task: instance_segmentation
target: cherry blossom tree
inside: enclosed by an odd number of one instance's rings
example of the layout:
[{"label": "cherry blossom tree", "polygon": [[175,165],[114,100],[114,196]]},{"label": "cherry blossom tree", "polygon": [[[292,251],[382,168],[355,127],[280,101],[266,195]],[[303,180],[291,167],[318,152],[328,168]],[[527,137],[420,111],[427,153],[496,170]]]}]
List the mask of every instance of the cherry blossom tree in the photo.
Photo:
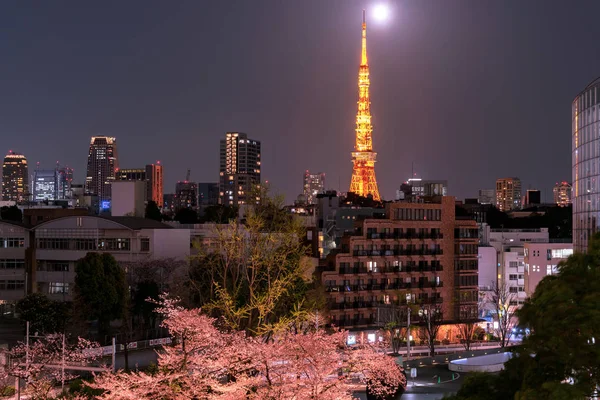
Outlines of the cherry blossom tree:
[{"label": "cherry blossom tree", "polygon": [[107,373],[97,376],[91,387],[104,390],[101,399],[190,399],[199,398],[211,400],[262,399],[276,400],[281,399],[305,400],[312,399],[334,400],[352,398],[352,386],[348,385],[350,377],[354,377],[369,385],[370,392],[385,397],[406,386],[406,379],[392,358],[368,345],[351,351],[345,344],[346,333],[341,331],[330,334],[318,329],[297,333],[290,330],[284,330],[264,340],[260,337],[251,337],[242,332],[218,329],[219,321],[202,314],[200,309],[185,309],[176,302],[163,296],[158,311],[164,318],[163,324],[173,336],[175,345],[163,348],[159,353],[158,372],[152,374],[143,372],[129,373],[119,372],[115,374]]},{"label": "cherry blossom tree", "polygon": [[77,377],[69,367],[86,365],[98,357],[98,352],[94,350],[98,347],[96,343],[80,338],[73,343],[63,338],[63,334],[50,334],[31,341],[28,345],[21,342],[11,349],[4,352],[7,362],[4,368],[4,372],[0,372],[0,381],[3,375],[10,379],[10,377],[24,380],[26,384],[26,390],[35,398],[51,398],[50,393],[56,383],[72,379]]}]

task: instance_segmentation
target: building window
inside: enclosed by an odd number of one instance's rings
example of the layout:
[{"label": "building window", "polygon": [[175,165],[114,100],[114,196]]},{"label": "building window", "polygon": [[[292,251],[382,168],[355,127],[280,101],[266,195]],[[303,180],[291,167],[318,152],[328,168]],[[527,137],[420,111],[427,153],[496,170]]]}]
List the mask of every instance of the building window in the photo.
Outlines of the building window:
[{"label": "building window", "polygon": [[23,269],[25,268],[25,264],[24,260],[6,259],[1,259],[0,262],[0,269]]},{"label": "building window", "polygon": [[517,268],[518,266],[518,262],[514,261],[510,261],[509,263],[509,267],[512,268]]},{"label": "building window", "polygon": [[509,287],[509,292],[512,293],[518,293],[518,287],[511,287],[513,286]]},{"label": "building window", "polygon": [[105,251],[126,251],[130,250],[130,238],[106,238],[104,239],[100,239],[98,243],[98,249]]},{"label": "building window", "polygon": [[549,257],[554,258],[559,258],[563,259],[568,257],[573,254],[573,249],[552,249],[550,255],[549,253]]},{"label": "building window", "polygon": [[38,249],[61,250],[69,250],[69,239],[63,238],[39,238],[38,241]]},{"label": "building window", "polygon": [[24,247],[24,238],[0,238],[0,248],[20,248]]},{"label": "building window", "polygon": [[24,288],[24,280],[0,280],[0,290],[23,290]]},{"label": "building window", "polygon": [[517,274],[510,274],[509,276],[509,280],[517,280]]},{"label": "building window", "polygon": [[96,239],[75,239],[75,250],[81,250],[85,251],[90,250],[97,250],[97,246]]},{"label": "building window", "polygon": [[69,292],[69,285],[68,283],[58,282],[50,282],[49,285],[48,293],[51,294],[68,294]]},{"label": "building window", "polygon": [[141,238],[140,241],[140,251],[143,252],[149,252],[150,250],[150,239],[148,238]]}]

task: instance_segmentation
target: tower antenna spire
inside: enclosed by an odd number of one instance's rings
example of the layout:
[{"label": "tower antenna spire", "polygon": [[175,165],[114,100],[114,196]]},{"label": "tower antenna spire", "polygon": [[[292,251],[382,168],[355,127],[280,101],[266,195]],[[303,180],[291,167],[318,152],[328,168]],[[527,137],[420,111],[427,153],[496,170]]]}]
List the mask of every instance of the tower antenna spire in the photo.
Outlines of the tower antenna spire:
[{"label": "tower antenna spire", "polygon": [[363,9],[362,34],[362,47],[361,62],[359,67],[358,86],[359,91],[358,108],[356,118],[356,139],[354,152],[352,152],[353,170],[350,187],[350,191],[364,197],[371,195],[375,201],[380,201],[380,196],[375,176],[375,170],[376,154],[373,150],[372,141],[372,131],[369,88],[370,84],[366,45],[366,11]]},{"label": "tower antenna spire", "polygon": [[367,52],[366,31],[366,10],[363,9],[362,30],[362,45],[361,62],[360,66],[364,66],[368,65],[367,56]]}]

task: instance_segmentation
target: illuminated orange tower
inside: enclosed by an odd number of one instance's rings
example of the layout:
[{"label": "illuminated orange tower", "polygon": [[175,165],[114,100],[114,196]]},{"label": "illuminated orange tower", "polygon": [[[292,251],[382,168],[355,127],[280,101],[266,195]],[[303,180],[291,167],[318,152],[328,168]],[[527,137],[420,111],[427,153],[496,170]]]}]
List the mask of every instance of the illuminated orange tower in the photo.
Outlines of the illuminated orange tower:
[{"label": "illuminated orange tower", "polygon": [[372,126],[371,121],[369,87],[370,86],[366,44],[366,25],[365,12],[363,9],[362,34],[362,48],[361,63],[359,69],[358,85],[359,91],[358,109],[356,119],[356,137],[355,150],[352,154],[353,170],[350,187],[350,191],[365,197],[369,194],[372,195],[373,199],[379,201],[380,197],[376,180],[374,167],[376,160],[376,154],[373,150],[372,141]]}]

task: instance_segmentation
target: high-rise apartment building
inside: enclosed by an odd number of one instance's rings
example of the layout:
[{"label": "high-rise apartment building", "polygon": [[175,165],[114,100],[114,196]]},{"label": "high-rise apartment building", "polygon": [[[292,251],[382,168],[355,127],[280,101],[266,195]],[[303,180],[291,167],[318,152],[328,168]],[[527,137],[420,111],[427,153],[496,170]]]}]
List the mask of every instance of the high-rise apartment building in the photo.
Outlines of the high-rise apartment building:
[{"label": "high-rise apartment building", "polygon": [[565,181],[560,182],[556,184],[553,189],[554,203],[561,207],[567,206],[571,204],[572,186],[571,184]]},{"label": "high-rise apartment building", "polygon": [[512,177],[510,178],[501,178],[496,181],[496,206],[499,210],[504,212],[521,208],[521,183],[520,178]]},{"label": "high-rise apartment building", "polygon": [[386,204],[386,218],[364,219],[358,223],[354,234],[344,235],[339,251],[328,256],[321,278],[330,306],[332,325],[352,330],[376,331],[387,322],[380,319],[390,309],[420,308],[413,315],[413,323],[418,324],[421,316],[429,312],[440,314],[441,320],[449,323],[476,319],[478,314],[478,227],[474,220],[457,219],[455,215],[455,198],[448,196],[433,199],[429,202],[394,202]]},{"label": "high-rise apartment building", "polygon": [[117,153],[116,138],[104,136],[96,136],[91,138],[87,166],[87,172],[85,184],[85,195],[97,196],[101,208],[109,208],[111,196],[111,183],[115,180],[117,172],[119,168]]},{"label": "high-rise apartment building", "polygon": [[193,182],[185,181],[179,181],[176,185],[176,191],[175,196],[173,202],[175,211],[184,208],[190,208],[196,210],[198,209],[198,187],[197,183]]},{"label": "high-rise apartment building", "polygon": [[593,81],[580,93],[574,99],[572,105],[572,175],[573,195],[572,199],[573,209],[573,244],[575,252],[583,252],[587,250],[589,238],[600,229],[600,179],[598,165],[600,161],[600,154],[598,150],[598,133],[600,129],[600,77]]},{"label": "high-rise apartment building", "polygon": [[26,157],[24,155],[11,151],[4,157],[3,169],[2,192],[2,197],[4,201],[14,201],[18,203],[23,203],[29,200],[29,187],[28,166]]},{"label": "high-rise apartment building", "polygon": [[320,193],[324,193],[325,189],[325,173],[320,172],[315,174],[311,174],[307,169],[303,176],[303,194],[306,198],[307,204],[317,204],[317,195]]},{"label": "high-rise apartment building", "polygon": [[235,132],[227,132],[225,138],[220,141],[220,171],[219,190],[220,204],[231,206],[237,206],[253,202],[257,200],[249,197],[261,181],[261,145],[260,141],[249,139],[245,133]]},{"label": "high-rise apartment building", "polygon": [[478,192],[478,203],[481,204],[494,204],[496,203],[496,199],[495,190],[493,189],[480,189]]}]

